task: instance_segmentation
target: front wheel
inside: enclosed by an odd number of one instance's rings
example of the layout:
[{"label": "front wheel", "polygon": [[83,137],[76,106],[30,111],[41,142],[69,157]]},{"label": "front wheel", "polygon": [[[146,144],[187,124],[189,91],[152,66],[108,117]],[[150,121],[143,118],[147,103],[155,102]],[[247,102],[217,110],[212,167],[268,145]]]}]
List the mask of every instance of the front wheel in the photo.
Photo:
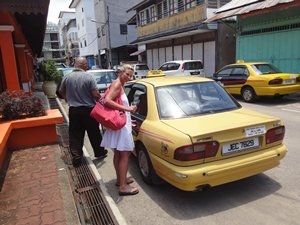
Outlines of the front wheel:
[{"label": "front wheel", "polygon": [[257,96],[253,88],[249,87],[244,87],[241,92],[242,97],[245,102],[253,102],[257,97]]}]

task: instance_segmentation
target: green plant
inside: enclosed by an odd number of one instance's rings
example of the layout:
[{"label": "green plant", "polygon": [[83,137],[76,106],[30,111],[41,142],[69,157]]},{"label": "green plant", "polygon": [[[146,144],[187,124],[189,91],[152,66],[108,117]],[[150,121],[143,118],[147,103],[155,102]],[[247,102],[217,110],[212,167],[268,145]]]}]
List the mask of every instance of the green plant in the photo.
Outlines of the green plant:
[{"label": "green plant", "polygon": [[44,81],[52,81],[59,82],[59,81],[61,77],[60,73],[58,71],[54,61],[50,60],[48,61],[44,61],[41,65],[41,73],[43,77]]},{"label": "green plant", "polygon": [[46,115],[46,112],[42,104],[42,102],[40,98],[30,93],[26,93],[22,91],[6,91],[0,94],[0,110],[1,120],[9,120],[20,119],[30,117],[34,117]]}]

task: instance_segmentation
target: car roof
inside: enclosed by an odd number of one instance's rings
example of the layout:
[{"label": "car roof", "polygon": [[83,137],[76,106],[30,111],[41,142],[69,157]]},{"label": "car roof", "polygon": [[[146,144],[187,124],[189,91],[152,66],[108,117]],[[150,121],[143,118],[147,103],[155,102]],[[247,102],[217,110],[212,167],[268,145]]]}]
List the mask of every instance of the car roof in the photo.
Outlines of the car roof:
[{"label": "car roof", "polygon": [[206,78],[202,77],[188,76],[165,76],[161,77],[157,77],[145,78],[133,81],[130,82],[144,84],[146,83],[155,86],[155,87],[172,85],[179,84],[188,83],[201,82],[205,82],[209,81],[210,82],[214,82],[213,80]]},{"label": "car roof", "polygon": [[106,72],[113,71],[113,72],[116,70],[110,69],[93,69],[85,71],[88,72]]},{"label": "car roof", "polygon": [[176,60],[172,61],[168,61],[162,64],[169,63],[173,63],[171,62],[179,63],[192,62],[200,62],[198,61],[203,62],[200,60]]},{"label": "car roof", "polygon": [[61,70],[65,71],[63,70],[75,70],[77,68],[70,67],[66,67],[64,68],[58,68],[56,69],[60,71]]},{"label": "car roof", "polygon": [[231,66],[246,65],[261,64],[270,64],[272,63],[264,62],[239,62],[235,63],[227,65],[225,66]]}]

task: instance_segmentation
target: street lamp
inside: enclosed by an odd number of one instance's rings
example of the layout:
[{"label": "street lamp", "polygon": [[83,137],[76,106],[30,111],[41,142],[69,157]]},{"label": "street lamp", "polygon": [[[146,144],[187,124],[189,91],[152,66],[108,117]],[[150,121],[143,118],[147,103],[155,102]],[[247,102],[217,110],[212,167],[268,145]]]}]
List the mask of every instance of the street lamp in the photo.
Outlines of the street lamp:
[{"label": "street lamp", "polygon": [[111,68],[112,68],[112,58],[111,43],[110,32],[109,15],[108,6],[107,9],[107,18],[106,22],[102,22],[96,21],[97,20],[91,18],[90,21],[95,23],[102,24],[107,26],[107,40],[108,56],[108,67]]}]

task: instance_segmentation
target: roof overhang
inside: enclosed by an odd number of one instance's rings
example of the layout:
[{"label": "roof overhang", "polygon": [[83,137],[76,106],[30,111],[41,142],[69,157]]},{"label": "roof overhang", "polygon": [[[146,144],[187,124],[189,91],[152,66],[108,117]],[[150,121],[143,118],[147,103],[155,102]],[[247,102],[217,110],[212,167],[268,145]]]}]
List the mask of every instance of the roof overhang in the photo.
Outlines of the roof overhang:
[{"label": "roof overhang", "polygon": [[[273,9],[280,4],[296,5],[300,5],[300,1],[296,0],[270,0],[250,1],[251,2],[244,0],[233,0],[216,11],[215,15],[209,18],[205,21],[203,22],[207,23],[227,18],[235,16],[243,15],[255,12],[259,12],[263,13],[265,9],[266,10],[267,10],[271,8]],[[238,4],[239,5],[234,5],[234,3]]]},{"label": "roof overhang", "polygon": [[34,55],[40,55],[42,49],[43,43],[46,27],[48,11],[49,4],[50,0],[38,0],[40,1],[32,0],[12,0],[8,1],[0,1],[0,25],[11,25],[15,27],[15,31],[13,32],[14,40],[15,44],[24,44],[29,47]]},{"label": "roof overhang", "polygon": [[149,3],[150,2],[155,2],[152,0],[144,0],[139,3],[135,5],[126,11],[128,13],[130,11],[135,10],[143,6],[144,5]]}]

